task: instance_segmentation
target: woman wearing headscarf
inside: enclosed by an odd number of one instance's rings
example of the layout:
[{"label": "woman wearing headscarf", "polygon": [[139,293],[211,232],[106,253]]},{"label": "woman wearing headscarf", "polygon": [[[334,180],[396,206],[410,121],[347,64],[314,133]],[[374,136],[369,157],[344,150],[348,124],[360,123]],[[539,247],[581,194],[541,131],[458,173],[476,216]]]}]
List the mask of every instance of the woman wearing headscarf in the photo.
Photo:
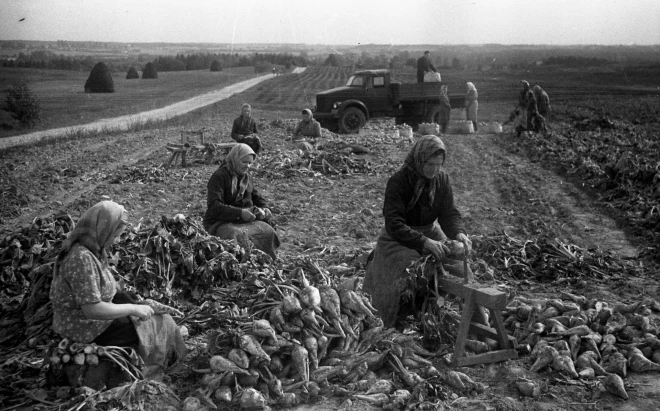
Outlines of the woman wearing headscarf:
[{"label": "woman wearing headscarf", "polygon": [[466,82],[467,86],[466,101],[465,105],[466,107],[466,119],[472,122],[474,127],[474,132],[478,131],[477,121],[478,103],[478,94],[476,88],[472,82]]},{"label": "woman wearing headscarf", "polygon": [[299,122],[294,130],[293,135],[294,140],[299,139],[302,137],[309,137],[312,139],[319,138],[322,136],[320,123],[314,119],[311,110],[307,109],[303,109],[301,113],[302,115],[302,120]]},{"label": "woman wearing headscarf", "polygon": [[447,128],[450,120],[451,111],[451,107],[450,102],[448,95],[448,87],[445,85],[441,86],[440,101],[439,124],[441,128],[441,133],[446,133]]},{"label": "woman wearing headscarf", "polygon": [[274,229],[267,223],[271,217],[271,212],[268,207],[268,203],[259,193],[254,184],[252,176],[249,172],[249,168],[256,158],[256,154],[251,147],[245,144],[237,144],[232,149],[218,169],[212,175],[207,186],[207,208],[203,221],[204,226],[208,233],[224,239],[235,239],[240,242],[246,234],[256,248],[268,254],[274,261],[277,257],[275,252],[281,243]]},{"label": "woman wearing headscarf", "polygon": [[514,111],[509,118],[510,122],[522,113],[521,122],[516,128],[517,135],[520,136],[523,131],[538,131],[539,125],[545,123],[543,117],[539,115],[536,96],[530,87],[529,81],[521,80],[521,89],[519,96],[518,103]]},{"label": "woman wearing headscarf", "polygon": [[543,116],[547,121],[550,110],[550,100],[548,95],[539,85],[535,85],[532,90],[535,96],[537,102],[537,106],[539,114]]},{"label": "woman wearing headscarf", "polygon": [[85,212],[64,242],[55,262],[49,300],[53,303],[53,330],[62,337],[78,343],[95,343],[102,346],[121,346],[135,349],[145,362],[145,375],[157,374],[166,368],[173,353],[181,361],[185,355],[186,348],[177,326],[172,317],[164,312],[177,312],[172,308],[161,306],[156,311],[149,305],[137,302],[137,295],[120,291],[108,263],[107,252],[127,226],[125,207],[111,201],[101,201]]},{"label": "woman wearing headscarf", "polygon": [[372,260],[367,264],[363,290],[371,294],[374,307],[377,309],[386,327],[393,326],[398,320],[403,320],[412,308],[409,301],[401,301],[400,297],[405,287],[406,268],[423,254],[432,254],[451,273],[458,275],[463,273],[462,265],[445,257],[450,250],[442,242],[448,238],[466,242],[469,251],[471,243],[467,235],[461,216],[454,203],[453,194],[448,175],[440,169],[446,154],[445,146],[441,139],[433,135],[420,137],[407,156],[403,165],[387,182],[383,210],[385,225],[378,237]]},{"label": "woman wearing headscarf", "polygon": [[261,143],[259,137],[256,135],[258,132],[257,126],[255,121],[251,114],[251,108],[250,104],[244,103],[241,108],[241,115],[234,120],[231,132],[231,138],[240,143],[248,144],[258,155],[261,149]]}]

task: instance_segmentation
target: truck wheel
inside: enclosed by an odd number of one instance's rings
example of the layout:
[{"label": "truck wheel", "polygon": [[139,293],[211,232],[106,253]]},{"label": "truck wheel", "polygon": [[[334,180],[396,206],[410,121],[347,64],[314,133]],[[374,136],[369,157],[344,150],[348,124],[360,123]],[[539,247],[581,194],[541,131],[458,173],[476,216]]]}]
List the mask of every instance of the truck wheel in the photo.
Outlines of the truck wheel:
[{"label": "truck wheel", "polygon": [[366,122],[366,118],[363,112],[359,109],[355,107],[350,107],[343,112],[339,120],[339,128],[343,133],[348,134],[355,134],[359,133],[360,128],[364,126]]},{"label": "truck wheel", "polygon": [[325,128],[330,131],[334,133],[336,133],[340,130],[338,128],[338,124],[337,120],[332,120],[324,119],[320,121],[319,121],[322,128]]}]

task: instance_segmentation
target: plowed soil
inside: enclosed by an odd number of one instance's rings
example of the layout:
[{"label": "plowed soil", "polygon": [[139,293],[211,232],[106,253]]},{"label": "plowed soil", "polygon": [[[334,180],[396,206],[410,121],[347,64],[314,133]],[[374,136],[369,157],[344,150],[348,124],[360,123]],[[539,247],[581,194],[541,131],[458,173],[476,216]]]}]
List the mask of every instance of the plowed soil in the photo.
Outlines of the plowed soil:
[{"label": "plowed soil", "polygon": [[[63,211],[76,218],[91,205],[103,199],[110,199],[124,205],[129,210],[131,223],[148,223],[179,213],[200,221],[205,209],[206,183],[223,155],[218,153],[213,164],[206,164],[201,154],[189,154],[187,166],[160,167],[170,156],[164,147],[166,143],[179,141],[183,127],[169,127],[13,148],[1,153],[0,176],[3,188],[0,233],[28,224],[36,217]],[[385,185],[389,176],[400,166],[413,142],[396,137],[392,120],[373,121],[357,136],[338,136],[327,133],[318,143],[319,148],[335,146],[340,139],[367,147],[370,154],[355,156],[367,171],[333,175],[307,171],[283,172],[278,159],[297,160],[299,153],[291,142],[286,140],[296,117],[296,111],[257,111],[265,152],[253,170],[264,196],[272,201],[282,245],[280,256],[284,259],[299,255],[312,255],[332,264],[361,261],[373,247],[383,221],[381,212]],[[592,194],[581,184],[527,159],[522,152],[516,152],[516,138],[509,129],[502,134],[442,135],[449,150],[445,168],[451,179],[457,203],[472,236],[484,236],[503,232],[523,240],[540,232],[550,233],[562,241],[582,247],[597,246],[628,258],[635,258],[641,244],[596,203]],[[469,399],[456,399],[454,409],[541,410],[648,410],[660,408],[660,388],[656,374],[635,374],[627,379],[631,400],[624,401],[600,390],[592,383],[559,384],[547,373],[529,373],[530,358],[522,357],[514,361],[470,368],[469,374],[489,387],[485,394]],[[207,140],[214,142],[229,142],[230,121],[237,115],[241,103],[250,98],[250,94],[233,96],[200,113],[185,130],[206,130]],[[658,281],[645,278],[627,278],[625,287],[587,288],[591,292],[606,292],[611,299],[629,301],[639,295],[657,295]],[[520,375],[538,381],[542,388],[541,397],[534,399],[521,397],[512,383]],[[343,399],[330,399],[322,403],[300,409],[338,409]],[[545,289],[536,296],[554,296],[553,290]],[[362,404],[354,404],[359,408],[370,408]]]}]

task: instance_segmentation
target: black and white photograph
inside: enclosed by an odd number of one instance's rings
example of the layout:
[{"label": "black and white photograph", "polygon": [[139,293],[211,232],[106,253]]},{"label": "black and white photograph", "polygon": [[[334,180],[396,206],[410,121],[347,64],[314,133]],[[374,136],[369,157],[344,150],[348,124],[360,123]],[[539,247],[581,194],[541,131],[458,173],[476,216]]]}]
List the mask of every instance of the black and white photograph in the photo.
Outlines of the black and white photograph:
[{"label": "black and white photograph", "polygon": [[110,411],[311,410],[646,411],[660,409],[660,3],[656,0],[362,0],[187,0],[2,0],[0,10],[0,411]]}]

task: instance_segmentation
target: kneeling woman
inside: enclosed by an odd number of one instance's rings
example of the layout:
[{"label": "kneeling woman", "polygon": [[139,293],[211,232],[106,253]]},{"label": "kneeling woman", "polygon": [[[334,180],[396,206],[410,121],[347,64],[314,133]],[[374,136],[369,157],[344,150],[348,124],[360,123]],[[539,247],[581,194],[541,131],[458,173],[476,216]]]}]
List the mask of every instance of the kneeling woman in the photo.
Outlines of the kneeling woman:
[{"label": "kneeling woman", "polygon": [[466,242],[469,253],[471,246],[461,216],[454,204],[453,194],[448,175],[439,169],[445,160],[446,148],[438,136],[428,135],[420,138],[415,144],[406,158],[402,167],[387,181],[383,210],[385,225],[379,235],[373,257],[366,269],[363,290],[371,294],[374,306],[378,311],[386,327],[394,326],[397,320],[403,320],[412,308],[408,302],[399,301],[405,286],[406,268],[423,254],[433,253],[437,261],[442,261],[446,270],[455,275],[462,275],[462,265],[458,262],[445,258],[449,250],[442,242],[448,238]]},{"label": "kneeling woman", "polygon": [[256,248],[268,254],[274,261],[277,257],[276,251],[280,244],[279,239],[275,231],[267,222],[272,218],[267,201],[260,195],[255,187],[249,168],[256,158],[256,154],[248,145],[240,143],[233,147],[221,165],[210,178],[207,188],[207,208],[203,221],[204,226],[208,233],[224,239],[239,239],[243,235],[247,235]]},{"label": "kneeling woman", "polygon": [[156,376],[170,364],[171,357],[174,353],[178,360],[182,360],[186,352],[186,347],[176,324],[170,315],[157,313],[148,305],[138,303],[135,296],[120,290],[108,266],[107,252],[126,227],[126,213],[123,206],[110,201],[101,201],[85,212],[64,242],[55,263],[50,293],[54,313],[53,328],[61,337],[80,343],[95,343],[102,346],[130,347],[136,350],[145,363],[144,376]]}]

